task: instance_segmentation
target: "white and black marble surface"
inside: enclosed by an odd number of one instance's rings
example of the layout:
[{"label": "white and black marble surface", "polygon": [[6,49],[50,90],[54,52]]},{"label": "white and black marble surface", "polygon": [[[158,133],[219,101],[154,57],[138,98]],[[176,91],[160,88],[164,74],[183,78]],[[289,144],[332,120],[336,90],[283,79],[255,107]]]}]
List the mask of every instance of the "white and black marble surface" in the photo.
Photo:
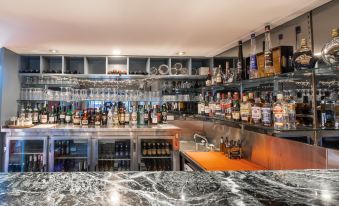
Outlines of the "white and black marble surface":
[{"label": "white and black marble surface", "polygon": [[93,172],[87,173],[14,173],[8,174],[0,173],[0,205],[30,205],[34,206],[45,205],[162,205],[166,206],[173,205],[202,205],[206,206],[221,205],[326,205],[339,205],[339,170],[293,170],[291,171],[267,171],[245,172],[127,172],[97,173]]}]

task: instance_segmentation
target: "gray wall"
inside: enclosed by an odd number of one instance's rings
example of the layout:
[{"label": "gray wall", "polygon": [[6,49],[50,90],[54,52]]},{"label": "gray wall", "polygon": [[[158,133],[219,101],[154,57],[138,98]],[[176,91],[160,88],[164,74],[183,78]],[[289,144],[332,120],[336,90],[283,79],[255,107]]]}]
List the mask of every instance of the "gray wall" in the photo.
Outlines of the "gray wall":
[{"label": "gray wall", "polygon": [[19,65],[19,55],[7,49],[3,48],[1,50],[1,59],[2,57],[1,65],[2,69],[1,70],[1,93],[0,98],[1,96],[0,109],[1,113],[0,117],[1,125],[2,125],[12,116],[17,114],[17,101],[20,96],[20,83],[18,75]]},{"label": "gray wall", "polygon": [[[320,52],[325,43],[331,39],[331,32],[332,28],[339,28],[339,0],[334,0],[326,4],[313,10],[313,28],[314,52],[315,54]],[[283,39],[279,45],[293,46],[296,50],[295,39],[295,27],[300,25],[301,29],[301,33],[299,36],[308,38],[308,34],[309,30],[308,25],[308,14],[306,13],[284,24],[274,28],[271,32],[271,38],[273,47],[279,46],[278,41],[278,35],[283,34]],[[221,56],[236,57],[238,53],[238,47],[234,47],[216,56]],[[262,43],[264,40],[264,36],[263,34],[257,35],[258,35],[256,39],[257,43],[257,52],[262,52]],[[250,41],[243,42],[243,52],[245,57],[248,57],[250,52]]]}]

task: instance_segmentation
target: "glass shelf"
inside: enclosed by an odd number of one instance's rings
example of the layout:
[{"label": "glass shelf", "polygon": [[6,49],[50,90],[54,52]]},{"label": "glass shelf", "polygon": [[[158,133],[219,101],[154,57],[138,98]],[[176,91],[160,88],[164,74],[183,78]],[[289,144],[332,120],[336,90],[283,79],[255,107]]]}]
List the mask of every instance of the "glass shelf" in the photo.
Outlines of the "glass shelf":
[{"label": "glass shelf", "polygon": [[214,121],[227,124],[227,125],[240,128],[242,126],[243,126],[247,129],[254,129],[258,131],[263,131],[266,133],[274,133],[287,132],[306,131],[312,131],[331,130],[338,130],[339,132],[339,129],[331,128],[316,128],[301,126],[297,126],[297,128],[295,129],[284,129],[278,130],[280,129],[275,129],[272,127],[267,127],[262,125],[256,124],[252,124],[244,122],[238,121],[228,120],[218,117],[211,117],[200,115],[194,115],[193,117],[200,120],[207,121]]}]

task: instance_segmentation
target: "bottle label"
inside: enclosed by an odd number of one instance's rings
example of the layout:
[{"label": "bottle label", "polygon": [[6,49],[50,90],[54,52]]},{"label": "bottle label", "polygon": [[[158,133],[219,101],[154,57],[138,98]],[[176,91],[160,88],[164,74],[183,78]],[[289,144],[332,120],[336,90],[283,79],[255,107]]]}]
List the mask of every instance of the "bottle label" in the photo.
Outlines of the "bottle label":
[{"label": "bottle label", "polygon": [[32,119],[33,123],[37,123],[38,121],[39,114],[37,113],[33,113],[33,118]]},{"label": "bottle label", "polygon": [[95,125],[101,125],[101,122],[99,121],[95,121]]},{"label": "bottle label", "polygon": [[216,104],[215,107],[215,111],[221,111],[221,107],[220,104]]},{"label": "bottle label", "polygon": [[206,82],[206,86],[211,86],[212,83],[211,80],[207,80]]},{"label": "bottle label", "polygon": [[257,66],[256,55],[251,55],[250,58],[250,69],[253,70],[257,70],[258,69]]},{"label": "bottle label", "polygon": [[261,118],[261,108],[256,106],[253,106],[252,109],[252,119],[255,120],[260,120]]},{"label": "bottle label", "polygon": [[129,113],[125,113],[125,122],[129,122],[130,118]]},{"label": "bottle label", "polygon": [[157,118],[158,117],[154,116],[152,118],[152,122],[153,124],[157,124],[158,123]]},{"label": "bottle label", "polygon": [[88,120],[83,120],[81,121],[82,125],[88,125]]},{"label": "bottle label", "polygon": [[267,108],[263,108],[261,109],[262,111],[262,122],[265,124],[271,124],[272,118],[271,112],[271,108],[265,107]]},{"label": "bottle label", "polygon": [[264,56],[264,60],[265,68],[271,67],[273,66],[272,53],[271,51],[265,51]]},{"label": "bottle label", "polygon": [[132,114],[131,117],[131,121],[137,121],[137,115],[136,114]]},{"label": "bottle label", "polygon": [[232,115],[233,119],[235,120],[239,120],[240,118],[240,112],[236,111],[237,112],[233,112]]},{"label": "bottle label", "polygon": [[50,116],[48,119],[49,123],[54,123],[54,116]]},{"label": "bottle label", "polygon": [[276,105],[273,110],[274,124],[278,126],[283,126],[284,119],[283,110],[282,106],[278,105]]},{"label": "bottle label", "polygon": [[80,124],[80,118],[76,117],[73,119],[73,123],[76,124]]},{"label": "bottle label", "polygon": [[205,114],[209,114],[210,113],[210,109],[209,106],[204,106],[204,108]]},{"label": "bottle label", "polygon": [[216,81],[215,79],[216,83],[220,84],[221,82],[222,84],[222,79],[220,75],[217,75],[216,77]]},{"label": "bottle label", "polygon": [[199,114],[203,114],[205,109],[205,105],[201,103],[199,106],[199,111],[200,109]]},{"label": "bottle label", "polygon": [[167,112],[162,112],[162,117],[163,121],[167,121]]},{"label": "bottle label", "polygon": [[65,121],[69,123],[71,120],[71,116],[67,115],[65,118]]},{"label": "bottle label", "polygon": [[65,115],[64,114],[60,114],[59,118],[61,119],[65,119]]},{"label": "bottle label", "polygon": [[144,120],[148,120],[148,114],[146,112],[144,115]]}]

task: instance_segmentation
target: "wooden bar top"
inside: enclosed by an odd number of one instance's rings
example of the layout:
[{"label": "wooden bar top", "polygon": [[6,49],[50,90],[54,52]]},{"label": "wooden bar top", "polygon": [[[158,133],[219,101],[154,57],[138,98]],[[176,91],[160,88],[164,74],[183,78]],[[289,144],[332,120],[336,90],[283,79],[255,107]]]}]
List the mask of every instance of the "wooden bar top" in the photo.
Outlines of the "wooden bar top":
[{"label": "wooden bar top", "polygon": [[243,170],[246,171],[261,170],[265,170],[267,169],[259,165],[253,163],[244,159],[230,159],[223,154],[225,153],[219,152],[186,152],[184,153],[188,156],[201,167],[205,169],[207,171],[239,171]]}]

